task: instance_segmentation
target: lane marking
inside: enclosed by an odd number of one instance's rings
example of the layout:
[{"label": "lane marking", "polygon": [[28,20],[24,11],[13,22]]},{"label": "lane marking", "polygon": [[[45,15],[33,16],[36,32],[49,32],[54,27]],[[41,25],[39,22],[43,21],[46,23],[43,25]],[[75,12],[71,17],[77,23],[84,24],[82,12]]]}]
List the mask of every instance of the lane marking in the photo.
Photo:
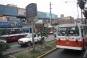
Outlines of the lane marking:
[{"label": "lane marking", "polygon": [[85,53],[84,56],[85,58],[87,54],[87,48]]}]

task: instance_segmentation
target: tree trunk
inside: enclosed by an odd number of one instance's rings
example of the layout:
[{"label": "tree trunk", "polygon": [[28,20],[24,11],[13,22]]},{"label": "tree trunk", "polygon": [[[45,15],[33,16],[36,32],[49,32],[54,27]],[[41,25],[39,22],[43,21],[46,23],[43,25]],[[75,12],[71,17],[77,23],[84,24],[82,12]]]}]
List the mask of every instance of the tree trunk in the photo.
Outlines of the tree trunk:
[{"label": "tree trunk", "polygon": [[41,45],[41,50],[42,48],[42,43]]}]

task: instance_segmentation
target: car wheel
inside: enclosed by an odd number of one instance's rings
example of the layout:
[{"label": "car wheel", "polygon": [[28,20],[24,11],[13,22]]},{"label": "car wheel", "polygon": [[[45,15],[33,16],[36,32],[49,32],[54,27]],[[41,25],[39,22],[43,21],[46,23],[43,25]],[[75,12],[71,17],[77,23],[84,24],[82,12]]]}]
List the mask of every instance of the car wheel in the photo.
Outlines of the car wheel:
[{"label": "car wheel", "polygon": [[31,42],[28,42],[27,45],[29,48],[31,46]]}]

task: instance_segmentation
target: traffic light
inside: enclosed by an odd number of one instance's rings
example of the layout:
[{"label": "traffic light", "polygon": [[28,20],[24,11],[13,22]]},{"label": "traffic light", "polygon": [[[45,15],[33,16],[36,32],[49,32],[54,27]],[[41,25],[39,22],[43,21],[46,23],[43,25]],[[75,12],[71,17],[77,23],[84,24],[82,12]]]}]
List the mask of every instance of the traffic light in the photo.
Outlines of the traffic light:
[{"label": "traffic light", "polygon": [[87,10],[84,10],[83,14],[86,19],[87,19]]}]

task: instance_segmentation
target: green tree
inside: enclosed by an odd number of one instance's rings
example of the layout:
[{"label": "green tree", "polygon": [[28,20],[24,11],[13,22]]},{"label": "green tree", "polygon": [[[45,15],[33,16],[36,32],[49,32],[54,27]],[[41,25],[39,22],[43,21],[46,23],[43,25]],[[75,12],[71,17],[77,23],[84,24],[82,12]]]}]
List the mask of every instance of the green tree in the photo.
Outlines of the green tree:
[{"label": "green tree", "polygon": [[87,10],[84,10],[83,13],[84,16],[87,20]]},{"label": "green tree", "polygon": [[87,13],[87,7],[85,6],[87,2],[86,0],[77,0],[77,4],[78,4],[81,10],[81,16],[83,11],[83,14],[85,18],[85,23],[86,25]]},{"label": "green tree", "polygon": [[41,49],[44,43],[45,45],[45,39],[49,38],[48,37],[48,28],[44,27],[41,27],[39,31],[37,33],[38,36],[41,36],[41,38],[38,42],[38,44],[42,45],[41,46]]},{"label": "green tree", "polygon": [[[5,56],[3,56],[2,51],[4,51],[8,49],[9,48],[10,48],[9,44],[6,43],[2,41],[0,41],[0,58],[5,58]],[[7,30],[5,29],[1,31],[0,32],[0,39],[2,40],[6,40],[6,38],[2,38],[2,36],[1,38],[2,34],[5,34]]]},{"label": "green tree", "polygon": [[77,4],[79,5],[80,9],[84,9],[85,7],[86,1],[84,0],[76,0],[78,1]]}]

